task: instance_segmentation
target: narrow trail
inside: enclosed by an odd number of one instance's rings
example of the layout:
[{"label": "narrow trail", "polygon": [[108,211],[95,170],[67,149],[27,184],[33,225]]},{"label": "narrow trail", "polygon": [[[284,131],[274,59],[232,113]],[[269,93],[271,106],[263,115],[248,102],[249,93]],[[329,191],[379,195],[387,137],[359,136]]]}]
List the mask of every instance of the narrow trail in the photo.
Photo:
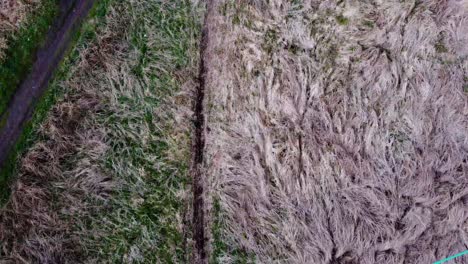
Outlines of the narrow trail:
[{"label": "narrow trail", "polygon": [[32,116],[36,102],[43,95],[54,72],[59,65],[64,56],[77,29],[92,7],[95,0],[61,0],[60,5],[60,13],[47,35],[45,44],[41,47],[37,53],[36,59],[29,74],[26,78],[20,85],[12,98],[6,111],[0,118],[4,124],[0,128],[0,169],[3,167],[10,154],[11,150],[19,138],[26,123]]},{"label": "narrow trail", "polygon": [[207,83],[209,67],[209,61],[211,53],[209,47],[211,29],[210,25],[215,15],[215,6],[214,1],[210,0],[207,3],[207,10],[205,16],[200,46],[199,84],[196,91],[194,103],[194,130],[192,152],[193,156],[190,174],[193,180],[193,240],[195,243],[195,247],[193,259],[193,263],[208,263],[206,224],[204,194],[205,196],[205,180],[203,177],[202,168],[204,160],[205,140],[205,123],[204,106],[205,94]]}]

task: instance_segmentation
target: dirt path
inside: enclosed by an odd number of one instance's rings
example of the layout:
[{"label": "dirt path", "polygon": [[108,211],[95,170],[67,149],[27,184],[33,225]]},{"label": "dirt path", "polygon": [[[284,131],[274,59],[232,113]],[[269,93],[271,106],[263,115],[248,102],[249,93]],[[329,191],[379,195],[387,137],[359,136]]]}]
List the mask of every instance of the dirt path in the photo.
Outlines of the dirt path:
[{"label": "dirt path", "polygon": [[211,30],[212,20],[214,16],[214,5],[213,1],[208,1],[204,24],[202,34],[200,49],[199,84],[197,88],[194,109],[194,131],[192,151],[193,157],[191,171],[191,176],[193,180],[193,239],[195,242],[194,263],[207,263],[207,256],[206,243],[207,237],[205,233],[206,219],[205,220],[204,183],[203,174],[200,168],[203,166],[205,142],[205,118],[204,111],[205,89],[207,81],[208,67],[210,56],[210,47],[209,38]]},{"label": "dirt path", "polygon": [[60,14],[57,18],[47,37],[46,44],[38,51],[36,59],[31,72],[19,87],[12,99],[4,115],[0,120],[4,120],[4,126],[0,128],[0,168],[3,166],[10,153],[10,151],[20,136],[25,123],[31,118],[37,100],[41,97],[48,86],[55,70],[63,58],[66,51],[80,23],[92,7],[94,0],[62,0],[60,4]]}]

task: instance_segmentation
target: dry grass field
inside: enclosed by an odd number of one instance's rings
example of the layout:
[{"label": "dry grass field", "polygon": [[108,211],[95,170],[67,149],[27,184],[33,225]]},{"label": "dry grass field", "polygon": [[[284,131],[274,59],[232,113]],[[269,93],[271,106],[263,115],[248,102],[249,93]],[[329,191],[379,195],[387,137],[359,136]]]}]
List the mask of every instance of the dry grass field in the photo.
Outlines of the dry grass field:
[{"label": "dry grass field", "polygon": [[[313,1],[268,1],[248,0],[244,1],[213,1],[213,10],[210,19],[206,59],[204,163],[201,169],[206,187],[205,198],[211,221],[211,255],[216,263],[252,262],[269,263],[429,263],[466,250],[468,246],[468,60],[468,1]],[[468,257],[460,257],[454,263],[468,263]]]}]

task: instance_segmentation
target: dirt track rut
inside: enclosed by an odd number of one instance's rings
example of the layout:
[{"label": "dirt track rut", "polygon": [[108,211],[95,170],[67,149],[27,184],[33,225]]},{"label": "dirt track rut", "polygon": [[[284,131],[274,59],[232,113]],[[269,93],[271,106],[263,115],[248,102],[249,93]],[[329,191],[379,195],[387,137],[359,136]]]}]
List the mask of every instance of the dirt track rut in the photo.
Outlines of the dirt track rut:
[{"label": "dirt track rut", "polygon": [[207,237],[205,231],[206,222],[205,215],[205,210],[204,195],[205,189],[203,175],[201,169],[203,165],[204,158],[205,138],[205,118],[204,111],[205,89],[207,80],[208,68],[207,60],[209,59],[209,49],[210,21],[214,15],[214,5],[213,1],[208,1],[200,46],[199,84],[196,91],[194,106],[194,130],[192,152],[193,156],[191,170],[191,176],[193,180],[193,240],[195,241],[194,260],[195,263],[207,263],[207,254],[206,245]]}]

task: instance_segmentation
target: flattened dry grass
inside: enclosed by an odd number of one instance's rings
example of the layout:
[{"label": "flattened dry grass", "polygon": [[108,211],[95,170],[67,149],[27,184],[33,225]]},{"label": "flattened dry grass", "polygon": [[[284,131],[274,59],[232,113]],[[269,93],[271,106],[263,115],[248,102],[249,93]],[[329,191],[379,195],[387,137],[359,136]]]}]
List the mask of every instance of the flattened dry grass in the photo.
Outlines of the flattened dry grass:
[{"label": "flattened dry grass", "polygon": [[[219,7],[208,46],[210,56],[206,57],[208,67],[205,105],[207,125],[204,173],[208,191],[207,210],[211,210],[213,251],[214,262],[224,263],[252,262],[267,263],[430,263],[465,250],[468,233],[468,144],[468,96],[464,91],[464,78],[467,74],[468,7],[464,1],[254,1],[214,1]],[[466,257],[460,257],[459,263],[467,262]]]},{"label": "flattened dry grass", "polygon": [[64,95],[51,111],[39,130],[37,143],[24,155],[9,203],[0,213],[0,260],[64,263],[86,262],[109,263],[182,263],[188,254],[187,240],[183,233],[185,226],[186,173],[190,142],[190,93],[194,86],[198,51],[197,44],[199,30],[198,11],[187,1],[108,1],[99,9],[106,14],[103,20],[90,21],[85,28],[94,23],[98,25],[98,31],[86,31],[82,36],[77,49],[77,57],[68,67],[69,72],[52,89],[64,89]]}]

